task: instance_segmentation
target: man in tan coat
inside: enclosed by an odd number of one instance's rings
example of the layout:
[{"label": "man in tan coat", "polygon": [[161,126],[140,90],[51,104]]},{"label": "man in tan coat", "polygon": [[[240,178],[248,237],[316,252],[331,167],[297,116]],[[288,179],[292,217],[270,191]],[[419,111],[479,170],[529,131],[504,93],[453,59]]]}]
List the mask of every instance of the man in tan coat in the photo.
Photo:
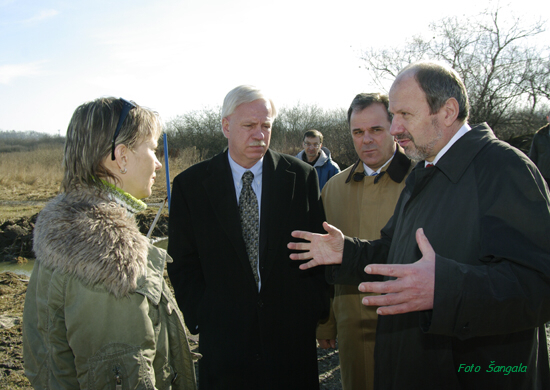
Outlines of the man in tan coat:
[{"label": "man in tan coat", "polygon": [[[411,161],[396,144],[390,132],[391,116],[388,111],[388,96],[375,93],[361,93],[354,98],[348,111],[348,120],[354,145],[359,159],[356,163],[330,179],[323,189],[322,196],[328,223],[338,227],[346,235],[370,240],[380,238],[380,231],[392,215],[399,196],[405,185],[405,179],[411,169]],[[362,298],[368,294],[358,292],[357,285],[335,285],[335,290],[330,319],[318,327],[317,334],[319,345],[324,348],[335,347],[336,335],[338,339],[343,390],[364,390],[373,388],[374,364],[374,348],[377,319],[376,308],[362,306]]]}]

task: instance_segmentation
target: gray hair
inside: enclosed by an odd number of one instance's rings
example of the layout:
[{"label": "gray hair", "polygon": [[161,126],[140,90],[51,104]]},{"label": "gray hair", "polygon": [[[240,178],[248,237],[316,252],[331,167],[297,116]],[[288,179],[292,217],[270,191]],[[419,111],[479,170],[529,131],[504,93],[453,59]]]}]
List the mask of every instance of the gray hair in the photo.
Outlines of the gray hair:
[{"label": "gray hair", "polygon": [[362,111],[371,105],[377,103],[382,104],[385,108],[388,116],[388,120],[391,124],[393,116],[389,111],[389,100],[388,96],[383,94],[377,93],[361,93],[356,95],[349,107],[347,117],[349,126],[351,120],[351,116],[354,111],[358,112]]},{"label": "gray hair", "polygon": [[402,74],[408,71],[412,71],[415,78],[420,87],[425,93],[427,102],[430,108],[430,114],[437,114],[450,97],[456,99],[459,105],[459,113],[457,119],[463,121],[468,120],[470,106],[466,89],[462,80],[455,70],[443,64],[435,62],[418,62],[409,65],[399,72],[397,79]]},{"label": "gray hair", "polygon": [[[111,178],[116,184],[120,180],[104,166],[103,161],[111,152],[112,141],[123,106],[122,100],[112,97],[104,97],[83,104],[76,109],[72,117],[67,130],[63,161],[64,175],[61,186],[62,192],[67,192],[83,186],[100,188],[102,185],[100,179]],[[141,142],[150,137],[158,139],[162,132],[162,121],[157,113],[132,102],[136,107],[130,110],[121,128],[115,145],[125,144],[131,151]]]},{"label": "gray hair", "polygon": [[254,86],[248,85],[241,85],[230,91],[226,96],[223,103],[222,112],[222,119],[231,115],[240,104],[252,102],[261,99],[269,102],[271,106],[272,116],[273,121],[277,116],[277,111],[273,101],[264,94],[261,90]]}]

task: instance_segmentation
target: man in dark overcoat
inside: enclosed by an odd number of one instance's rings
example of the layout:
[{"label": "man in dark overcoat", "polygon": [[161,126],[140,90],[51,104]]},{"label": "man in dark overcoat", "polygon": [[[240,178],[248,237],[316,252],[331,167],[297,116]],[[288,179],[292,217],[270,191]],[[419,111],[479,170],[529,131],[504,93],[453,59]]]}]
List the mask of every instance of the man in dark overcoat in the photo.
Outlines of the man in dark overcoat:
[{"label": "man in dark overcoat", "polygon": [[408,177],[392,217],[382,231],[381,239],[372,241],[345,238],[337,228],[325,225],[329,234],[321,235],[297,231],[293,236],[308,239],[311,243],[291,243],[288,248],[309,250],[302,254],[291,254],[294,259],[314,259],[300,267],[307,270],[318,264],[341,264],[330,267],[327,274],[332,281],[359,285],[359,290],[384,294],[363,298],[363,305],[380,306],[375,351],[375,389],[492,389],[550,389],[548,352],[544,323],[550,319],[550,198],[543,177],[531,161],[521,152],[496,138],[487,124],[468,125],[468,100],[464,84],[455,71],[437,63],[424,62],[408,65],[396,78],[389,92],[389,110],[394,115],[390,131],[407,155],[419,161]]},{"label": "man in dark overcoat", "polygon": [[[314,168],[296,158],[269,150],[272,125],[277,113],[273,102],[254,86],[239,86],[227,94],[222,110],[222,130],[228,141],[227,150],[182,172],[174,180],[169,222],[169,253],[175,261],[167,267],[175,295],[191,334],[200,334],[199,351],[203,356],[199,362],[199,388],[204,389],[234,389],[238,390],[279,389],[319,389],[315,331],[319,319],[328,315],[328,287],[322,269],[313,269],[305,273],[291,260],[286,245],[294,229],[311,229],[321,232],[324,215],[320,198],[317,175]],[[249,217],[257,220],[252,223],[247,222]]]},{"label": "man in dark overcoat", "polygon": [[529,156],[535,164],[549,185],[550,185],[550,111],[546,117],[548,123],[542,127],[534,134],[531,146],[529,152]]}]

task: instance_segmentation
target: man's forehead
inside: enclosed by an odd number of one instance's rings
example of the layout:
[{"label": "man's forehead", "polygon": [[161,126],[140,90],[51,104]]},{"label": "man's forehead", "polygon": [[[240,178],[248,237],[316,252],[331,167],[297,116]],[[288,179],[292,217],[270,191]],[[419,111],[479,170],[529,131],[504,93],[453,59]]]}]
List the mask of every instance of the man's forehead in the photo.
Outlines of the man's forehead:
[{"label": "man's forehead", "polygon": [[305,140],[311,142],[319,142],[320,140],[318,136],[314,136],[316,137],[305,137]]},{"label": "man's forehead", "polygon": [[230,116],[231,117],[236,113],[243,118],[255,118],[256,120],[260,119],[263,121],[272,121],[272,111],[270,103],[266,101],[262,100],[256,100],[254,101],[240,104]]},{"label": "man's forehead", "polygon": [[396,104],[400,105],[408,103],[412,99],[417,99],[419,94],[423,95],[423,92],[415,78],[413,73],[409,71],[402,75],[398,76],[392,85],[388,94],[389,98],[389,103],[390,111],[392,111],[392,107],[395,107]]},{"label": "man's forehead", "polygon": [[[362,124],[365,122],[380,122],[379,125],[384,125],[390,122],[386,108],[382,103],[374,103],[366,107],[361,110],[353,110],[350,119],[350,125],[352,126],[358,122]],[[370,126],[373,127],[382,127],[380,126]]]}]

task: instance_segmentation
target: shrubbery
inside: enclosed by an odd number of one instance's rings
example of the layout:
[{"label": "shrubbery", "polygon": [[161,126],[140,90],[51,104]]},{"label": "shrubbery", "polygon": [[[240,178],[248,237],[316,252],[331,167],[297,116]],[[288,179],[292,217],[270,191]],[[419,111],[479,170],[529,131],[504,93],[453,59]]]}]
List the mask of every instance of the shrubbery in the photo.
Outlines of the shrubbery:
[{"label": "shrubbery", "polygon": [[[295,155],[302,149],[303,132],[312,129],[317,129],[324,135],[323,145],[331,151],[333,160],[337,162],[342,169],[354,163],[357,157],[352,142],[345,109],[324,109],[314,105],[303,105],[299,104],[291,108],[283,107],[279,110],[279,115],[274,122],[272,131],[271,148],[280,152]],[[224,150],[227,145],[227,141],[224,136],[221,129],[221,108],[206,108],[201,111],[194,111],[175,118],[167,122],[166,131],[168,135],[170,157],[177,157],[185,150],[192,148],[199,161],[209,158]],[[507,125],[493,129],[498,137],[527,153],[530,147],[533,134],[539,128],[545,124],[545,111],[541,109],[534,113],[524,112],[516,112],[517,121],[515,126]]]},{"label": "shrubbery", "polygon": [[[331,151],[333,160],[337,162],[342,169],[352,164],[357,159],[351,138],[345,108],[325,109],[315,105],[298,104],[294,107],[281,107],[272,128],[271,148],[280,152],[295,155],[301,150],[304,131],[318,129],[324,136],[324,146]],[[170,157],[180,169],[185,169],[189,164],[207,159],[224,150],[228,143],[221,130],[221,107],[191,111],[167,121],[166,130]],[[546,107],[535,112],[525,111],[517,111],[513,117],[517,119],[514,126],[509,123],[493,129],[498,137],[527,153],[529,149],[534,132],[545,124]],[[37,152],[41,149],[60,149],[64,143],[65,137],[56,136],[35,132],[0,131],[0,153],[24,152],[33,151]],[[163,142],[159,142],[159,158],[164,155]]]}]

